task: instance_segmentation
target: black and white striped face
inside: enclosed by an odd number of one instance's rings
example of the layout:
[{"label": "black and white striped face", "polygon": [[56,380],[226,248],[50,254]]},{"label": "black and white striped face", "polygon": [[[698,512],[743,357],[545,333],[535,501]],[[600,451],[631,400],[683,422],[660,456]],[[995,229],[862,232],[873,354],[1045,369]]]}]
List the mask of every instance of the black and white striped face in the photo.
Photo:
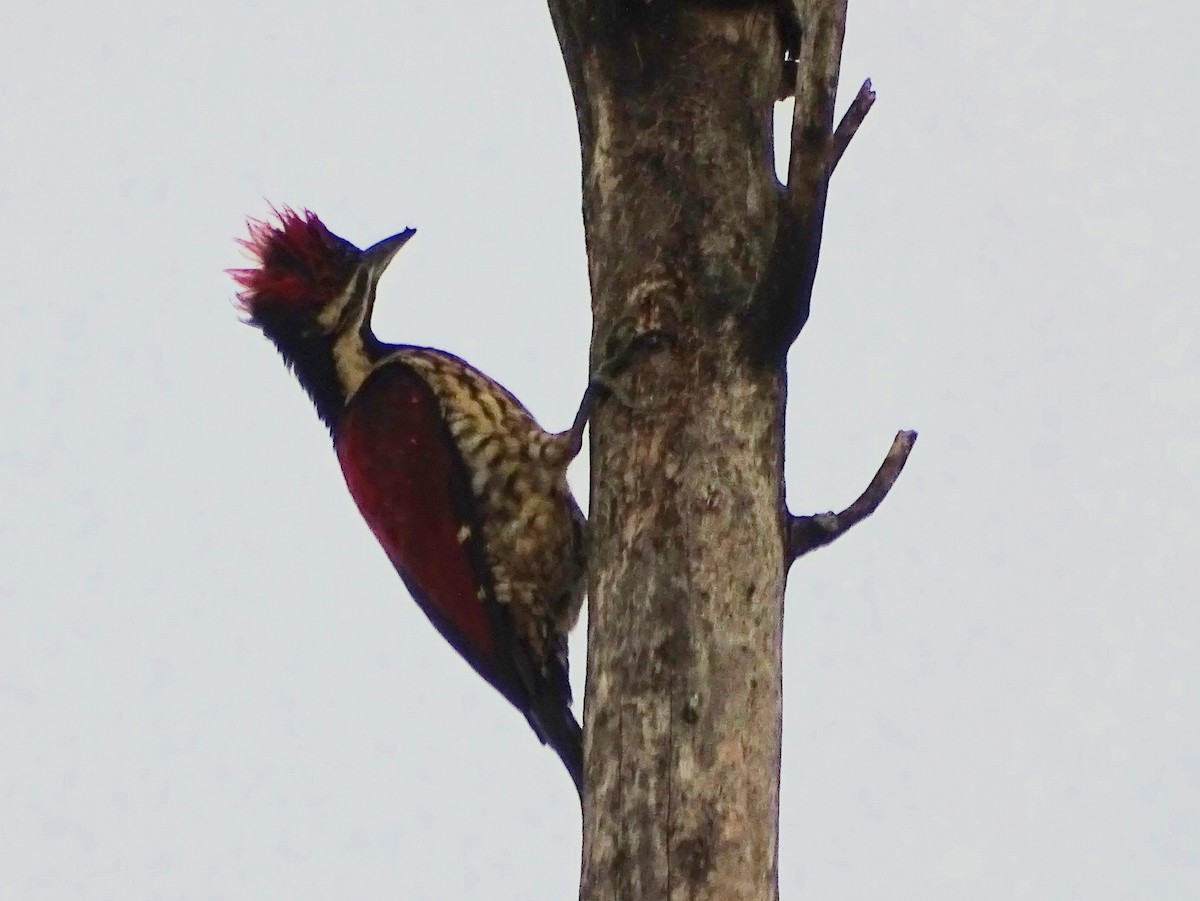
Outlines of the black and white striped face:
[{"label": "black and white striped face", "polygon": [[376,344],[370,325],[379,280],[389,264],[399,250],[416,231],[409,229],[375,244],[362,253],[361,262],[346,289],[323,307],[317,319],[323,331],[331,337],[331,349],[337,376],[347,400],[355,393],[369,374],[375,361],[374,349]]},{"label": "black and white striped face", "polygon": [[239,242],[257,259],[258,267],[229,271],[242,290],[238,295],[239,306],[279,351],[313,401],[321,417],[332,430],[340,410],[365,379],[380,345],[370,332],[370,319],[378,282],[389,262],[415,232],[410,229],[384,240],[363,251],[329,231],[314,213],[286,208],[275,211],[278,223],[250,220],[250,237]]},{"label": "black and white striped face", "polygon": [[325,301],[317,315],[318,323],[327,334],[341,334],[360,327],[369,320],[378,282],[394,256],[415,231],[410,229],[384,240],[363,251],[356,251],[357,259],[345,287]]}]

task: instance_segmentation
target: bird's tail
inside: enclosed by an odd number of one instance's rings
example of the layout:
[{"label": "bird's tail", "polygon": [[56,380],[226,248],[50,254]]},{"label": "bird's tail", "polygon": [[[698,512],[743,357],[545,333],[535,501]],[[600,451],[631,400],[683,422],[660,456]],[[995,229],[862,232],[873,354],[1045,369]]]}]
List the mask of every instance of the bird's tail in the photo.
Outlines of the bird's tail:
[{"label": "bird's tail", "polygon": [[543,696],[534,700],[528,715],[532,726],[544,743],[548,744],[560,758],[572,779],[581,800],[583,795],[583,763],[582,730],[569,707],[561,698]]}]

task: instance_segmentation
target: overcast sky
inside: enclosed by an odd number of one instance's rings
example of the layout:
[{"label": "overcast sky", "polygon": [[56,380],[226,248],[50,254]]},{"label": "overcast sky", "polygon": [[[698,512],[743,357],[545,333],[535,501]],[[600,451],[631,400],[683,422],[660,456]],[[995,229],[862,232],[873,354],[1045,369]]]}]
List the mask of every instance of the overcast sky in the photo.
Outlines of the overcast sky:
[{"label": "overcast sky", "polygon": [[[550,429],[567,426],[584,384],[589,319],[573,109],[548,15],[541,0],[151,4],[13,4],[0,30],[0,260],[7,327],[0,330],[0,886],[0,899],[564,899],[576,892],[580,826],[569,780],[521,719],[448,650],[407,596],[351,504],[320,422],[265,340],[238,321],[225,268],[241,261],[232,239],[272,201],[315,209],[334,231],[363,246],[410,225],[420,229],[384,281],[376,326],[385,339],[450,348],[511,387]],[[803,513],[844,505],[866,484],[898,427],[922,435],[899,486],[872,521],[793,568],[787,604],[781,879],[785,899],[1200,898],[1200,472],[1196,444],[1200,418],[1195,27],[1176,3],[852,2],[843,93],[871,75],[880,99],[836,174],[812,319],[791,357],[787,476],[793,505]],[[581,697],[583,641],[572,645]]]}]

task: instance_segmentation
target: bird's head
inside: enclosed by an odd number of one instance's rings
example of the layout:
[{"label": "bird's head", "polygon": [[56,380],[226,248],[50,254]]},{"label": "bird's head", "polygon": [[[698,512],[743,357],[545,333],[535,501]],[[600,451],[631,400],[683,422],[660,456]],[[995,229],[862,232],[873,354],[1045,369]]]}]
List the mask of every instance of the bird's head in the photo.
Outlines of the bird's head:
[{"label": "bird's head", "polygon": [[250,220],[248,237],[239,242],[257,262],[257,267],[228,270],[241,289],[237,296],[240,309],[274,344],[316,405],[318,413],[332,431],[342,408],[370,372],[372,363],[385,348],[371,333],[370,319],[379,279],[393,257],[414,233],[411,228],[362,250],[330,232],[314,213],[286,208],[275,211],[275,221]]},{"label": "bird's head", "polygon": [[274,340],[291,337],[333,338],[356,329],[368,330],[378,282],[389,263],[416,230],[406,230],[362,250],[328,230],[314,213],[286,208],[275,211],[275,221],[249,220],[249,237],[238,241],[255,259],[257,267],[228,270],[241,289],[237,296],[239,306],[251,322]]}]

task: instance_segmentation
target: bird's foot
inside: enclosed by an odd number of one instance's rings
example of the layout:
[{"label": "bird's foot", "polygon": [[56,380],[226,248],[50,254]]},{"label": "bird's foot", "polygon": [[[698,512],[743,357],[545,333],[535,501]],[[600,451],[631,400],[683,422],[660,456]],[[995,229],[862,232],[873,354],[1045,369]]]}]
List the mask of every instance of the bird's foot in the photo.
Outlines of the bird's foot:
[{"label": "bird's foot", "polygon": [[666,402],[650,402],[634,399],[624,385],[617,381],[617,377],[642,356],[677,340],[675,333],[660,328],[638,329],[627,322],[618,324],[603,341],[603,358],[593,371],[571,429],[562,434],[568,459],[573,459],[581,449],[584,428],[594,412],[601,397],[611,397],[625,408],[638,412],[655,412],[666,407]]}]

